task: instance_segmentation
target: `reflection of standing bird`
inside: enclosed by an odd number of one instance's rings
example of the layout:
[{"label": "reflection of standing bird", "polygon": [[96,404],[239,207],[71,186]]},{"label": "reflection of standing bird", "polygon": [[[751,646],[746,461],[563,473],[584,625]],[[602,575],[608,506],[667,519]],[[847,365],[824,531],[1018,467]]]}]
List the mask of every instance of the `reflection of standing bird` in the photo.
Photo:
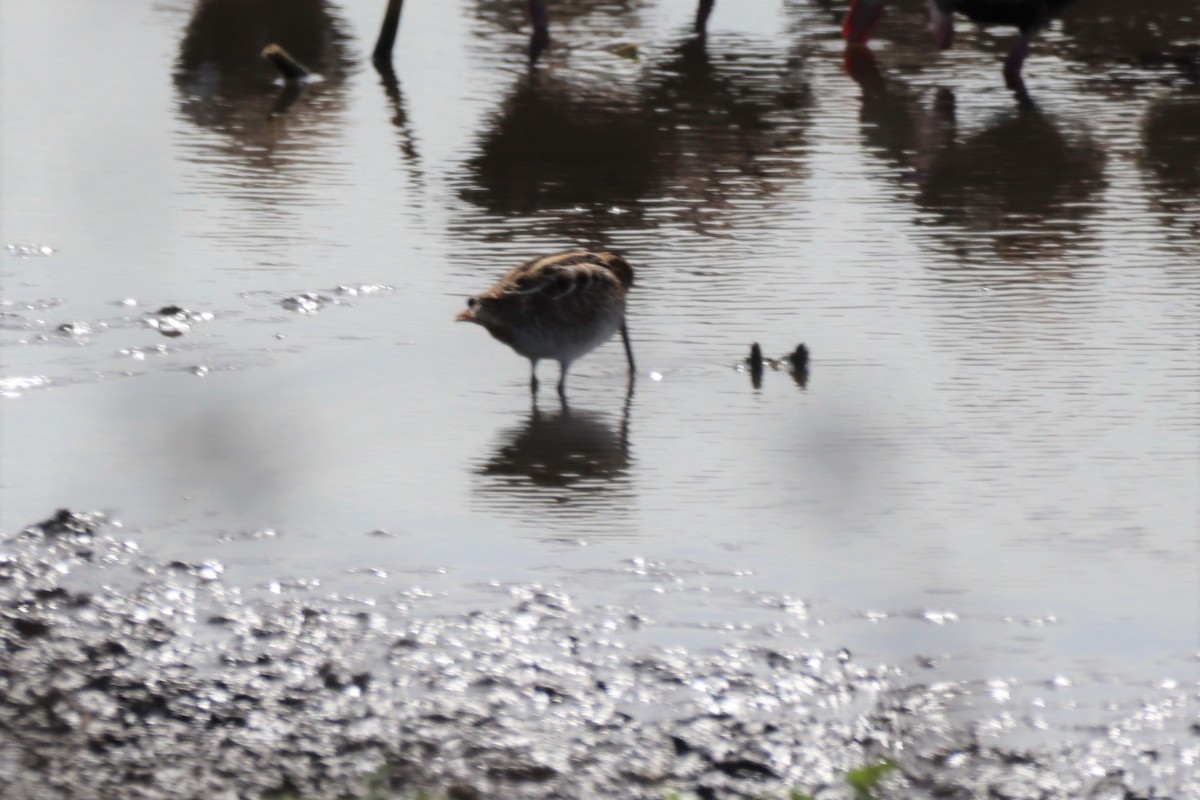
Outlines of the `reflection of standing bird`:
[{"label": "reflection of standing bird", "polygon": [[[548,10],[543,0],[527,0],[527,9],[533,28],[529,48],[529,62],[532,66],[537,62],[541,54],[550,43],[550,18]],[[403,0],[388,0],[383,24],[373,55],[376,64],[389,64],[397,32]],[[699,0],[693,29],[702,36],[705,32],[708,19],[716,0]]]},{"label": "reflection of standing bird", "polygon": [[[942,49],[949,48],[953,42],[953,13],[958,12],[978,23],[986,25],[1010,25],[1018,28],[1021,34],[1006,58],[1004,72],[1007,84],[1014,89],[1022,85],[1021,69],[1028,52],[1030,40],[1073,0],[928,0],[936,43]],[[864,43],[868,40],[881,12],[884,0],[853,0],[844,22],[843,37],[852,43]]]},{"label": "reflection of standing bird", "polygon": [[570,251],[554,255],[538,257],[525,262],[506,273],[497,284],[468,300],[468,309],[457,315],[456,320],[481,324],[494,337],[531,361],[531,391],[537,392],[536,366],[540,359],[554,359],[560,363],[561,370],[558,393],[565,397],[565,380],[570,364],[609,339],[619,330],[622,336],[632,378],[635,367],[624,318],[626,294],[633,283],[633,269],[622,257],[607,252]]}]

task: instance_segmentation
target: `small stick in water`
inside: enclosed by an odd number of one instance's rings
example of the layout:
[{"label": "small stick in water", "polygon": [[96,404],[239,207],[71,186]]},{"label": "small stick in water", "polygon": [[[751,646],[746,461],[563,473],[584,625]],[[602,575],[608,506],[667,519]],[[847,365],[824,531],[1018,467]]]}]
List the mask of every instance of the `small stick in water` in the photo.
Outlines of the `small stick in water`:
[{"label": "small stick in water", "polygon": [[272,62],[287,82],[298,81],[310,76],[310,71],[298,62],[280,45],[273,43],[266,46],[262,52],[262,56]]}]

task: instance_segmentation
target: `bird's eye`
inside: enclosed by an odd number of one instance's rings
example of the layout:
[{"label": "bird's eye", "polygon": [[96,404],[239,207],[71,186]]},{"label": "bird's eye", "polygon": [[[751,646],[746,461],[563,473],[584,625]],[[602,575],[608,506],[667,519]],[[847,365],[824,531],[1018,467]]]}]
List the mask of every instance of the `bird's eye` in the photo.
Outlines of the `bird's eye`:
[{"label": "bird's eye", "polygon": [[468,308],[473,309],[479,304],[476,298],[472,297],[467,300],[467,304]]}]

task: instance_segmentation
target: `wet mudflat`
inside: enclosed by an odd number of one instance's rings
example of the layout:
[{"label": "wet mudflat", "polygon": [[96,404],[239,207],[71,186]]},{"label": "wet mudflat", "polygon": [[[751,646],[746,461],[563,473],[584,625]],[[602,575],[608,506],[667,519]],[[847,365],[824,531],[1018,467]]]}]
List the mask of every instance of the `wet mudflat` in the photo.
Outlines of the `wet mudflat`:
[{"label": "wet mudflat", "polygon": [[[858,666],[849,651],[790,653],[779,641],[803,628],[780,602],[774,623],[746,628],[709,654],[652,645],[660,626],[637,609],[620,604],[580,609],[561,591],[534,586],[514,587],[509,604],[463,615],[440,614],[430,598],[414,591],[386,602],[251,599],[223,580],[219,563],[154,562],[100,516],[62,512],[9,541],[0,575],[9,602],[2,611],[1,779],[8,797],[408,797],[421,790],[448,797],[665,797],[682,790],[699,797],[852,797],[846,776],[868,765],[894,764],[875,796],[1149,798],[1194,796],[1200,785],[1194,762],[1200,753],[1189,688],[1164,684],[1129,706],[1108,708],[1110,720],[1087,735],[1033,749],[1002,744],[993,730],[1043,730],[1045,722],[1018,712],[1011,694],[1054,695],[1042,712],[1078,706],[1070,680],[1035,687],[1007,681],[928,683],[911,668]],[[979,702],[1005,710],[990,719],[956,723],[950,708]]]},{"label": "wet mudflat", "polygon": [[[708,786],[716,797],[815,789],[849,768],[887,757],[901,765],[894,791],[963,796],[1194,796],[1199,399],[1200,103],[1195,67],[1200,21],[1185,2],[1080,2],[1039,39],[1025,68],[1031,102],[1017,103],[998,77],[1009,34],[962,27],[955,50],[934,52],[919,9],[891,8],[871,52],[843,58],[834,3],[718,3],[705,41],[688,32],[693,3],[555,4],[553,48],[529,71],[521,3],[408,4],[392,81],[366,62],[382,6],[371,2],[250,3],[210,1],[112,9],[65,2],[5,6],[3,36],[1,389],[4,642],[3,796],[120,796],[123,780],[149,796],[294,789],[331,797],[390,763],[396,786],[471,787],[482,796],[647,796]],[[451,323],[464,301],[521,258],[576,246],[614,248],[638,268],[629,314],[641,375],[629,395],[620,344],[607,344],[573,368],[569,405],[527,395],[527,364],[476,329]],[[61,507],[104,511],[144,555],[107,543],[82,557],[71,537],[17,534]],[[806,381],[768,367],[757,388],[741,363],[754,340],[773,358],[805,341],[813,357]],[[291,97],[257,54],[276,39],[323,78]],[[522,670],[533,659],[559,677],[546,684]],[[228,767],[200,747],[240,746]]]}]

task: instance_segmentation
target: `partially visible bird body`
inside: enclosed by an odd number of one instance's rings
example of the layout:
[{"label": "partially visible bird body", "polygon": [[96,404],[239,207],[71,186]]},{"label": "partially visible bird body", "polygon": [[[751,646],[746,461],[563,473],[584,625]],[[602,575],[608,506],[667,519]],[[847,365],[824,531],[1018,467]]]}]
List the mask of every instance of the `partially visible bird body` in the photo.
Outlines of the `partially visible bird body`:
[{"label": "partially visible bird body", "polygon": [[[1021,70],[1032,38],[1074,0],[928,0],[936,44],[943,49],[952,46],[954,35],[952,14],[959,13],[982,25],[1008,25],[1016,27],[1021,35],[1007,56],[1004,71],[1007,83],[1015,89],[1021,86]],[[844,22],[843,37],[853,43],[866,43],[877,21],[885,0],[853,0]]]},{"label": "partially visible bird body", "polygon": [[537,391],[536,365],[540,359],[553,359],[561,364],[561,375],[558,387],[561,396],[565,391],[565,378],[571,363],[607,341],[618,331],[622,333],[631,375],[635,368],[624,319],[626,296],[633,283],[633,269],[622,257],[608,252],[589,252],[580,250],[533,258],[513,268],[493,286],[468,300],[468,308],[455,319],[480,324],[494,337],[531,361],[531,389]]},{"label": "partially visible bird body", "polygon": [[1012,25],[1024,32],[1032,32],[1042,28],[1074,0],[933,0],[934,4],[946,14],[957,12],[980,24]]}]

